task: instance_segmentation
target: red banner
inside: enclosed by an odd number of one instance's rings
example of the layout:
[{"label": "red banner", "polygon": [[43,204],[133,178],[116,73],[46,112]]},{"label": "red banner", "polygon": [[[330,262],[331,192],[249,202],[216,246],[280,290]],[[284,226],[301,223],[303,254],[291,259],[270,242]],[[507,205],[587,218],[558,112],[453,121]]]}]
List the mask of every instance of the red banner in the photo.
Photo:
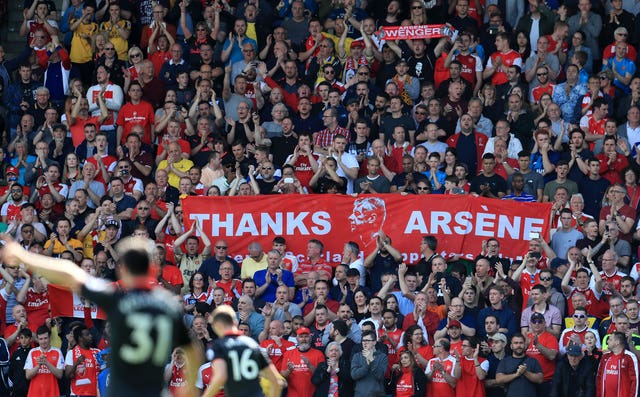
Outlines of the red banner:
[{"label": "red banner", "polygon": [[433,25],[394,26],[386,26],[382,27],[379,33],[380,39],[385,40],[396,40],[419,39],[439,38],[444,37],[450,37],[451,41],[454,41],[458,34],[457,30],[448,24],[435,24]]},{"label": "red banner", "polygon": [[[53,284],[49,284],[48,287],[50,307],[52,317],[67,317],[84,318],[84,305],[79,295],[64,287]],[[95,304],[91,304],[91,318],[106,319],[106,314],[103,310],[98,308]]]},{"label": "red banner", "polygon": [[185,229],[190,228],[194,220],[199,219],[203,230],[212,239],[212,243],[221,238],[228,242],[230,255],[236,255],[239,262],[248,252],[248,244],[254,241],[260,242],[265,252],[271,249],[273,237],[282,236],[287,240],[287,249],[301,259],[305,257],[308,239],[317,239],[325,243],[325,257],[329,262],[340,263],[344,245],[347,241],[356,241],[365,257],[376,248],[376,237],[381,228],[392,240],[392,245],[402,253],[406,263],[414,264],[420,260],[419,246],[423,235],[435,235],[438,240],[437,251],[445,256],[461,255],[467,259],[472,259],[480,252],[482,241],[495,236],[501,243],[501,254],[506,257],[519,258],[528,250],[528,242],[535,233],[548,240],[550,228],[549,216],[551,203],[519,203],[511,201],[480,198],[463,195],[411,195],[389,194],[353,197],[348,195],[273,195],[242,197],[187,197],[183,202]]}]

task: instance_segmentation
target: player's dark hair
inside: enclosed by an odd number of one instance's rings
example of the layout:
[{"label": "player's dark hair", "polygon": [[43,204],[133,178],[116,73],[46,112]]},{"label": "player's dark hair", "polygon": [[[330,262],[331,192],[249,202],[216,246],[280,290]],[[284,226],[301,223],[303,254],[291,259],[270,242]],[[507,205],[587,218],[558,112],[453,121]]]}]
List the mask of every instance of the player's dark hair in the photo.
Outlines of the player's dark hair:
[{"label": "player's dark hair", "polygon": [[119,259],[119,264],[125,266],[131,275],[138,276],[142,275],[146,275],[148,271],[150,263],[150,259],[147,253],[144,249],[130,248],[122,253]]}]

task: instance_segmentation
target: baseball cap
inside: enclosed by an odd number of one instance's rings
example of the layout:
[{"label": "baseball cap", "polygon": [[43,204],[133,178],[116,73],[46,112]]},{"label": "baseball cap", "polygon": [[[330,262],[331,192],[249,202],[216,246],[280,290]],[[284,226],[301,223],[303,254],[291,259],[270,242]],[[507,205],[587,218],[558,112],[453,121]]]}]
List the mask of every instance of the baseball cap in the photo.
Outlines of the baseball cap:
[{"label": "baseball cap", "polygon": [[365,48],[366,46],[363,40],[355,40],[351,42],[350,47],[351,48]]},{"label": "baseball cap", "polygon": [[299,327],[297,331],[296,330],[296,335],[310,334],[310,332],[309,328],[305,327]]},{"label": "baseball cap", "polygon": [[545,320],[544,315],[540,313],[536,312],[532,314],[530,318],[530,321],[539,320]]},{"label": "baseball cap", "polygon": [[490,340],[497,341],[501,341],[505,343],[506,345],[507,341],[507,336],[502,333],[497,333],[493,335],[488,337]]},{"label": "baseball cap", "polygon": [[567,355],[576,356],[581,356],[583,352],[582,353],[582,349],[579,345],[575,344],[570,344],[566,349],[566,351]]},{"label": "baseball cap", "polygon": [[6,168],[5,174],[13,173],[15,175],[19,175],[19,171],[18,168],[14,167],[15,166],[11,166]]},{"label": "baseball cap", "polygon": [[461,328],[461,323],[457,320],[450,320],[449,323],[448,328],[453,328],[458,327],[456,328]]},{"label": "baseball cap", "polygon": [[112,226],[118,228],[120,227],[120,225],[118,221],[114,219],[110,219],[106,221],[105,226],[105,227],[109,227]]}]

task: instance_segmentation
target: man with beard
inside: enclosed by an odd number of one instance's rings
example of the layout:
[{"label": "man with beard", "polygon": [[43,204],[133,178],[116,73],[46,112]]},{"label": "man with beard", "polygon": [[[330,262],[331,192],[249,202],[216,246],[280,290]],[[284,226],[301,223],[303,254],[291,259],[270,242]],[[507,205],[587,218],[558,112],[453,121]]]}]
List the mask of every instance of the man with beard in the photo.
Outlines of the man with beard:
[{"label": "man with beard", "polygon": [[525,355],[525,337],[521,334],[515,334],[511,339],[510,345],[512,352],[512,356],[505,356],[499,363],[496,374],[496,383],[500,385],[504,385],[508,387],[506,397],[533,397],[537,396],[537,385],[543,382],[543,374],[540,365],[536,359]]},{"label": "man with beard", "polygon": [[298,344],[296,348],[285,352],[280,370],[280,374],[288,381],[288,397],[309,397],[313,395],[315,388],[311,382],[311,377],[318,364],[325,361],[325,357],[320,351],[311,348],[311,342],[310,331],[307,327],[300,326],[296,332]]},{"label": "man with beard", "polygon": [[340,343],[343,351],[343,356],[350,358],[351,356],[351,352],[356,343],[361,343],[362,330],[358,324],[353,318],[353,312],[350,306],[346,303],[342,303],[337,314],[337,318],[327,326],[327,330],[323,336],[323,345],[327,345],[331,339]]}]

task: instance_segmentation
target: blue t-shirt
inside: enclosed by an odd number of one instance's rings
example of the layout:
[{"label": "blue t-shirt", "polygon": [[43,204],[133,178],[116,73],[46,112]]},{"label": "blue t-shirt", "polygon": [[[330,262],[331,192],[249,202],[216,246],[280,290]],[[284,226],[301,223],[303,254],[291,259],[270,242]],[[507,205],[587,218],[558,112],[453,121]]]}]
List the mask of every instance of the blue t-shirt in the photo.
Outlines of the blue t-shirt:
[{"label": "blue t-shirt", "polygon": [[[541,152],[536,152],[531,154],[530,159],[531,163],[530,167],[533,171],[538,173],[542,175],[544,172],[544,168],[542,156]],[[560,154],[549,149],[548,154],[549,159],[552,164],[556,164],[560,158]],[[546,183],[556,178],[555,172],[554,172],[544,175],[544,182]]]},{"label": "blue t-shirt", "polygon": [[[269,285],[266,290],[261,297],[265,302],[274,302],[276,298],[276,291],[278,287],[277,275],[273,275],[269,274]],[[266,280],[265,279],[269,270],[267,269],[255,271],[253,278],[259,288],[264,285]],[[295,283],[293,273],[286,270],[282,270],[282,282],[288,287],[295,287]]]}]

